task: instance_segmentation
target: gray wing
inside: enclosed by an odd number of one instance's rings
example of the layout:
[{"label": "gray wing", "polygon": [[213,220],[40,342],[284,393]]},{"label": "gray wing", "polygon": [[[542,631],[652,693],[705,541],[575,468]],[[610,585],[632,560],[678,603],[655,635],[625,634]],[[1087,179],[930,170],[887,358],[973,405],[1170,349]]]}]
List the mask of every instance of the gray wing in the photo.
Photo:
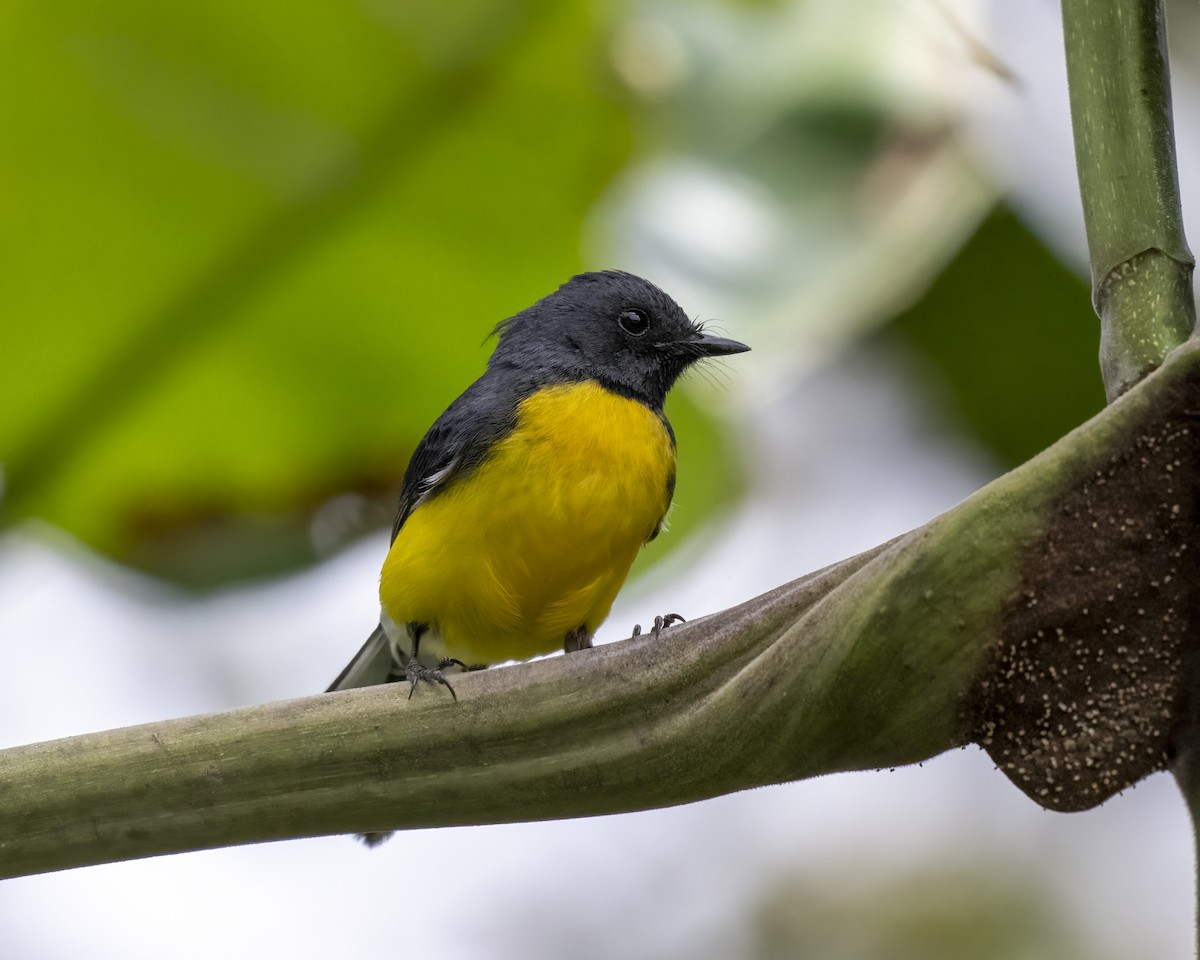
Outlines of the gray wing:
[{"label": "gray wing", "polygon": [[429,429],[413,453],[403,479],[397,514],[392,528],[391,541],[395,540],[408,517],[416,507],[447,488],[456,481],[468,475],[482,463],[491,447],[515,428],[517,404],[532,391],[516,383],[506,383],[493,375],[485,374],[456,399]]},{"label": "gray wing", "polygon": [[[397,514],[390,537],[393,542],[414,509],[469,474],[481,464],[494,444],[512,431],[515,425],[517,403],[532,390],[523,390],[519,383],[498,383],[486,374],[468,388],[435,422],[416,448],[404,475]],[[376,627],[363,646],[330,686],[326,692],[385,683],[392,679],[394,660],[386,632],[381,625]]]}]

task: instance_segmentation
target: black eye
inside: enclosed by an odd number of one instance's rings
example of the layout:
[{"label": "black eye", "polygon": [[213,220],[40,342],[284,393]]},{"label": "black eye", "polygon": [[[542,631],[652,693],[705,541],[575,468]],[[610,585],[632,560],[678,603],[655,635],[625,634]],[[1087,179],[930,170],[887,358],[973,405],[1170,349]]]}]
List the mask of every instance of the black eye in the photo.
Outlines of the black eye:
[{"label": "black eye", "polygon": [[617,319],[622,329],[627,333],[636,337],[641,336],[649,329],[650,321],[646,314],[640,310],[632,309],[620,313]]}]

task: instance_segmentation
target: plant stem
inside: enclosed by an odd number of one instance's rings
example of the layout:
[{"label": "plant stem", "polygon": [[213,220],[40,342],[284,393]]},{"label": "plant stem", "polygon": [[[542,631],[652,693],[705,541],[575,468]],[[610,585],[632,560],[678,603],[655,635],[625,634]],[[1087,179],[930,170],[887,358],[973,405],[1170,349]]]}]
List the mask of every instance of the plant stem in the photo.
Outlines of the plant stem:
[{"label": "plant stem", "polygon": [[1092,270],[1093,303],[1101,320],[1100,364],[1110,402],[1160,364],[1167,353],[1189,338],[1196,324],[1191,281],[1194,262],[1183,232],[1172,120],[1162,0],[1063,0],[1064,35],[1076,156]]},{"label": "plant stem", "polygon": [[[1164,14],[1161,0],[1063,0],[1062,8],[1075,150],[1092,270],[1093,302],[1101,321],[1100,365],[1110,402],[1158,366],[1169,352],[1194,334],[1196,317],[1192,283],[1194,261],[1184,236],[1172,120]],[[1188,804],[1195,832],[1200,825],[1200,757],[1195,723],[1176,736],[1174,774]],[[1180,479],[1194,489],[1195,477]]]},{"label": "plant stem", "polygon": [[[1085,696],[1033,659],[1039,627],[1071,626],[1070,611],[1112,601],[1110,579],[1089,573],[1075,560],[1083,550],[1099,570],[1122,570],[1124,596],[1156,595],[1179,612],[1198,608],[1191,569],[1162,574],[1144,544],[1184,543],[1200,519],[1194,505],[1163,509],[1137,526],[1138,536],[1097,533],[1095,519],[1129,518],[1129,507],[1110,498],[1132,487],[1149,490],[1156,506],[1161,483],[1200,468],[1200,448],[1187,426],[1200,386],[1199,339],[1176,351],[1160,371],[1052,447],[921,528],[722,613],[631,642],[456,678],[457,702],[440,689],[386,685],[0,750],[0,878],[231,844],[325,834],[585,816],[660,807],[831,772],[889,767],[922,760],[977,738],[1032,799],[1055,809],[1088,809],[1146,774],[1129,763],[1132,756],[1162,758],[1166,747],[1161,703],[1174,701],[1174,685],[1144,682],[1155,651],[1174,626],[1156,620],[1154,637],[1129,610],[1126,659],[1137,668],[1110,676],[1121,714],[1075,726],[1066,708],[1055,708],[1052,727],[1013,730],[997,720],[1027,701],[1084,702]],[[1041,779],[1023,779],[1026,759],[1049,768]],[[1097,770],[1096,788],[1059,792],[1058,783],[1086,784]]]}]

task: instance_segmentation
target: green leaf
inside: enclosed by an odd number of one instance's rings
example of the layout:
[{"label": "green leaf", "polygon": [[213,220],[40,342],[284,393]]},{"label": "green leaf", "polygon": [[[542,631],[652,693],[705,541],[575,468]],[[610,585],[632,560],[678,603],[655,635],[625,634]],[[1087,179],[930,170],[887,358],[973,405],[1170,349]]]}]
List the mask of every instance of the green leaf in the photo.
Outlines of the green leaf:
[{"label": "green leaf", "polygon": [[[422,430],[484,367],[490,328],[579,270],[579,224],[630,148],[627,119],[600,66],[596,24],[574,5],[479,1],[446,14],[377,0],[360,6],[333,3],[169,6],[149,2],[10,6],[0,52],[7,69],[0,110],[7,147],[0,159],[0,297],[5,317],[5,376],[0,378],[0,446],[10,518],[41,517],[120,559],[193,582],[216,582],[312,559],[307,524],[316,507],[344,491],[375,493],[386,503]],[[385,522],[388,506],[365,515]]]},{"label": "green leaf", "polygon": [[953,414],[1004,463],[1015,464],[1027,459],[1104,407],[1104,392],[1095,362],[1099,337],[1095,317],[1087,301],[1087,285],[1059,262],[1010,211],[1002,208],[992,214],[917,303],[894,320],[889,333],[915,348],[935,373]]}]

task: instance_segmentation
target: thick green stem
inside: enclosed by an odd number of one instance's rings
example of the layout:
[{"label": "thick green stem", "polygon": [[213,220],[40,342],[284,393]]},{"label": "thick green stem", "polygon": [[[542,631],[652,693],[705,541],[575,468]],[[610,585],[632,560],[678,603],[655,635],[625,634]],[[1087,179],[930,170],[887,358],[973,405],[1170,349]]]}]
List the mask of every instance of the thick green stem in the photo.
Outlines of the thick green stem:
[{"label": "thick green stem", "polygon": [[1064,33],[1076,156],[1092,269],[1093,302],[1101,320],[1101,368],[1110,401],[1158,366],[1166,355],[1192,334],[1196,319],[1191,283],[1194,261],[1184,235],[1180,206],[1162,0],[1063,0]]},{"label": "thick green stem", "polygon": [[[912,763],[978,738],[1027,794],[1056,809],[1086,809],[1161,765],[1166,734],[1159,719],[1176,698],[1141,639],[1173,658],[1170,623],[1145,624],[1129,610],[1121,654],[1102,658],[1137,665],[1129,677],[1103,678],[1121,710],[1103,723],[1063,707],[1020,721],[1029,703],[1084,703],[1088,694],[1066,682],[1091,673],[1044,668],[1036,658],[1037,637],[1079,633],[1072,611],[1104,613],[1114,591],[1136,598],[1156,592],[1137,613],[1155,619],[1158,599],[1180,612],[1196,606],[1186,593],[1196,581],[1178,560],[1156,565],[1161,545],[1183,543],[1196,525],[1197,511],[1166,489],[1198,459],[1188,418],[1200,389],[1200,341],[1175,352],[1162,369],[1058,444],[918,530],[725,612],[649,637],[553,659],[456,678],[457,702],[437,688],[421,688],[411,700],[394,684],[0,750],[0,878],[171,852],[318,834],[581,816],[658,807],[825,773]],[[1122,492],[1144,490],[1156,512],[1147,515]]]},{"label": "thick green stem", "polygon": [[[856,607],[845,610],[828,596],[887,550],[913,553],[894,542],[834,566],[733,610],[653,636],[552,660],[456,677],[457,701],[437,687],[423,687],[409,700],[404,686],[386,685],[88,735],[0,751],[0,877],[176,851],[305,835],[591,815],[680,803],[814,773],[917,761],[966,741],[957,699],[987,651],[972,635],[941,630],[944,641],[892,658],[891,680],[876,681],[870,641],[829,634],[830,644],[808,644],[789,634],[800,619],[822,620],[821,603],[860,621]],[[905,680],[910,671],[922,675],[948,660],[940,680],[915,692]],[[828,694],[844,683],[870,685],[872,703]],[[897,702],[910,704],[899,721],[891,716]]]},{"label": "thick green stem", "polygon": [[[1101,320],[1100,363],[1110,402],[1159,365],[1167,354],[1194,333],[1196,317],[1192,285],[1194,262],[1183,232],[1173,128],[1163,6],[1161,0],[1063,0],[1064,31],[1076,157],[1092,267],[1093,301]],[[1188,803],[1194,826],[1200,826],[1200,762],[1194,724],[1176,741],[1175,775]],[[1184,476],[1189,501],[1194,503],[1195,477]]]}]

